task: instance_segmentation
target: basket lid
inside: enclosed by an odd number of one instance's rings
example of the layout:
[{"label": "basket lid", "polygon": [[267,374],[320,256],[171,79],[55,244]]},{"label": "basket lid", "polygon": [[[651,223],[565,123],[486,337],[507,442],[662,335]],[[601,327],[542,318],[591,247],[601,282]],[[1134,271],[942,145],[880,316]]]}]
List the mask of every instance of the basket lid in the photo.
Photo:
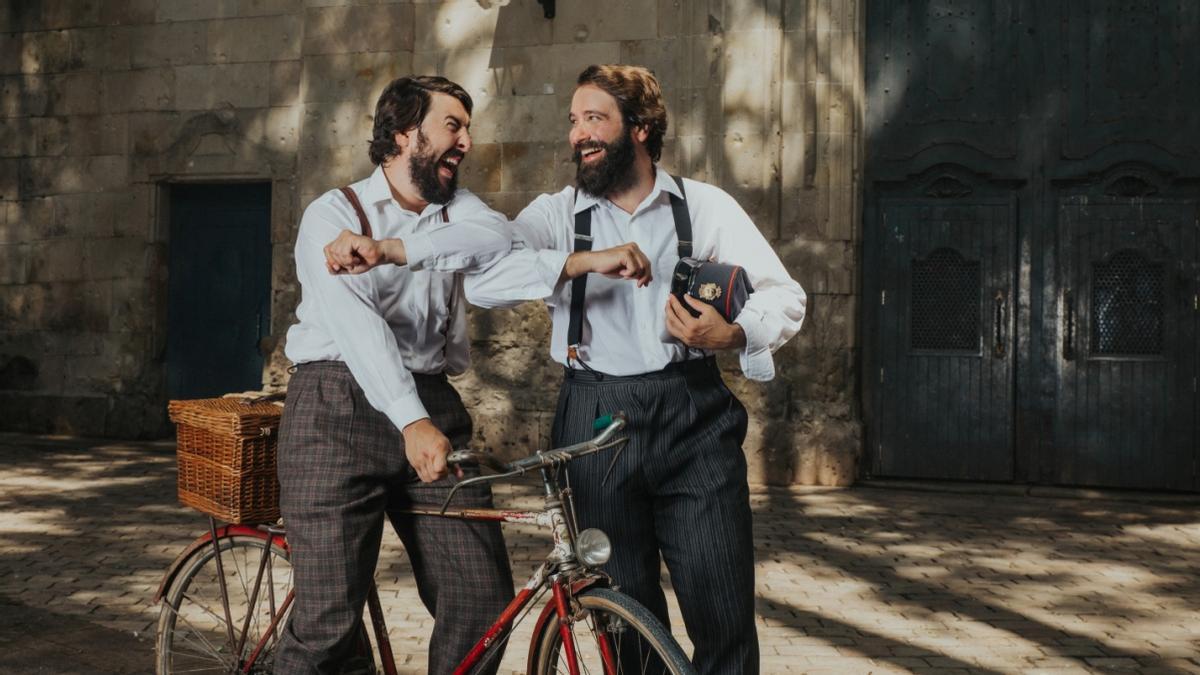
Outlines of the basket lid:
[{"label": "basket lid", "polygon": [[242,398],[211,398],[209,399],[173,400],[168,403],[168,411],[171,421],[177,424],[187,424],[206,429],[215,433],[249,437],[273,434],[279,426],[282,409],[278,404],[260,402],[246,403]]}]

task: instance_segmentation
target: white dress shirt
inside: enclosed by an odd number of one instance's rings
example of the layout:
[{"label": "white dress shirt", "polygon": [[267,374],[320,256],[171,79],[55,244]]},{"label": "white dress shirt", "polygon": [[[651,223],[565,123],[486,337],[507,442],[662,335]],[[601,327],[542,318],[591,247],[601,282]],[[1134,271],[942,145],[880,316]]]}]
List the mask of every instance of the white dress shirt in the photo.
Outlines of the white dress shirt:
[{"label": "white dress shirt", "polygon": [[[363,205],[375,239],[399,238],[404,241],[408,265],[383,265],[361,275],[332,275],[326,270],[323,248],[347,228],[361,234],[360,222],[349,200],[338,190],[331,190],[312,202],[303,215],[295,247],[295,260],[302,293],[296,324],[289,328],[285,353],[293,363],[333,360],[345,362],[370,403],[400,428],[429,415],[418,396],[412,373],[462,373],[470,364],[464,300],[460,298],[452,318],[449,307],[456,283],[454,271],[477,271],[508,252],[512,242],[508,220],[466,190],[459,190],[447,205],[430,204],[419,214],[404,209],[394,199],[381,167],[368,178],[351,185]],[[450,223],[442,222],[442,208],[449,208]]]},{"label": "white dress shirt", "polygon": [[[641,289],[632,281],[588,275],[580,359],[597,371],[620,376],[654,372],[685,358],[686,348],[666,330],[665,308],[678,255],[678,242],[668,193],[680,196],[678,186],[667,172],[658,168],[654,188],[631,215],[607,200],[590,196],[569,187],[558,193],[538,196],[515,220],[513,251],[485,272],[466,279],[467,297],[473,304],[486,307],[510,306],[525,300],[544,299],[552,313],[551,357],[566,365],[571,282],[558,283],[566,259],[574,247],[574,213],[595,206],[592,215],[593,251],[635,242],[653,264],[653,282]],[[742,370],[750,380],[769,380],[775,376],[773,353],[798,331],[805,314],[806,296],[744,210],[722,189],[685,178],[686,199],[692,222],[693,258],[743,266],[755,290],[735,321],[747,335],[740,357]]]}]

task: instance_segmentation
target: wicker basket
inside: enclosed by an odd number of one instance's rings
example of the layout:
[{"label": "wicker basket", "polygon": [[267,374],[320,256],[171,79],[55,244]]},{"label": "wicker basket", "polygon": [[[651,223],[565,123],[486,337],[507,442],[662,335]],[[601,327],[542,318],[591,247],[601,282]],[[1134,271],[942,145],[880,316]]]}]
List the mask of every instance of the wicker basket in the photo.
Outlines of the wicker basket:
[{"label": "wicker basket", "polygon": [[237,398],[170,401],[168,408],[170,418],[177,426],[178,494],[181,503],[229,523],[256,523],[275,522],[279,517],[279,487],[276,475],[276,439],[282,408],[270,403],[246,403]]}]

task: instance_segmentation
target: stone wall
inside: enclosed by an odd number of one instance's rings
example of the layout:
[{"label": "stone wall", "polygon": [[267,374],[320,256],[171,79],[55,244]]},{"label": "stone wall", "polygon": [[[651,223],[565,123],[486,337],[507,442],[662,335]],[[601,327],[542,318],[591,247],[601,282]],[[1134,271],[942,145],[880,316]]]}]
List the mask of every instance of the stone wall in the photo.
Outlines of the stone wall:
[{"label": "stone wall", "polygon": [[[621,62],[648,65],[661,77],[671,119],[662,166],[724,187],[741,202],[809,293],[809,317],[801,334],[776,355],[779,377],[769,384],[748,383],[736,373],[736,359],[724,359],[727,378],[753,415],[748,450],[754,482],[842,483],[852,479],[862,440],[856,394],[856,290],[860,211],[862,83],[861,3],[856,0],[557,0],[557,17],[547,20],[535,0],[452,0],[448,2],[362,2],[331,0],[135,0],[83,3],[6,3],[0,18],[0,429],[134,436],[162,432],[167,243],[163,184],[182,181],[255,179],[272,181],[273,307],[264,384],[286,382],[282,340],[299,297],[290,252],[302,206],[327,189],[362,177],[372,170],[365,152],[374,100],[386,82],[404,73],[441,73],[462,83],[475,97],[474,150],[467,160],[464,183],[510,216],[541,192],[559,189],[574,175],[566,143],[566,116],[575,76],[587,64]],[[549,323],[544,308],[530,303],[510,312],[471,312],[475,369],[458,380],[484,442],[508,450],[546,442],[559,373],[546,356]]]}]

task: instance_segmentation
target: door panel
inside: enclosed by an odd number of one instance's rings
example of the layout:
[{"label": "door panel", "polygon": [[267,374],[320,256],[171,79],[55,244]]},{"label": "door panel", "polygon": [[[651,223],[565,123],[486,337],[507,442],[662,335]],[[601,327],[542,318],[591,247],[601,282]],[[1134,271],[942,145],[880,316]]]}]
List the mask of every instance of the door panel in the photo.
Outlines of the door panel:
[{"label": "door panel", "polygon": [[1060,248],[1063,328],[1058,403],[1055,419],[1056,483],[1188,489],[1195,487],[1194,462],[1195,299],[1192,272],[1196,263],[1195,203],[1137,198],[1090,198],[1084,196],[1063,198],[1060,210]]},{"label": "door panel", "polygon": [[270,247],[270,184],[242,184],[238,185],[182,185],[170,187],[171,215],[169,252],[167,374],[168,395],[173,398],[197,398],[261,388],[263,359],[258,343],[269,324],[271,254]]},{"label": "door panel", "polygon": [[984,480],[1012,479],[1012,310],[1015,235],[1012,203],[1005,201],[886,200],[882,210],[885,237],[881,273],[879,346],[882,351],[879,385],[881,396],[877,471],[890,476],[937,477]]}]

